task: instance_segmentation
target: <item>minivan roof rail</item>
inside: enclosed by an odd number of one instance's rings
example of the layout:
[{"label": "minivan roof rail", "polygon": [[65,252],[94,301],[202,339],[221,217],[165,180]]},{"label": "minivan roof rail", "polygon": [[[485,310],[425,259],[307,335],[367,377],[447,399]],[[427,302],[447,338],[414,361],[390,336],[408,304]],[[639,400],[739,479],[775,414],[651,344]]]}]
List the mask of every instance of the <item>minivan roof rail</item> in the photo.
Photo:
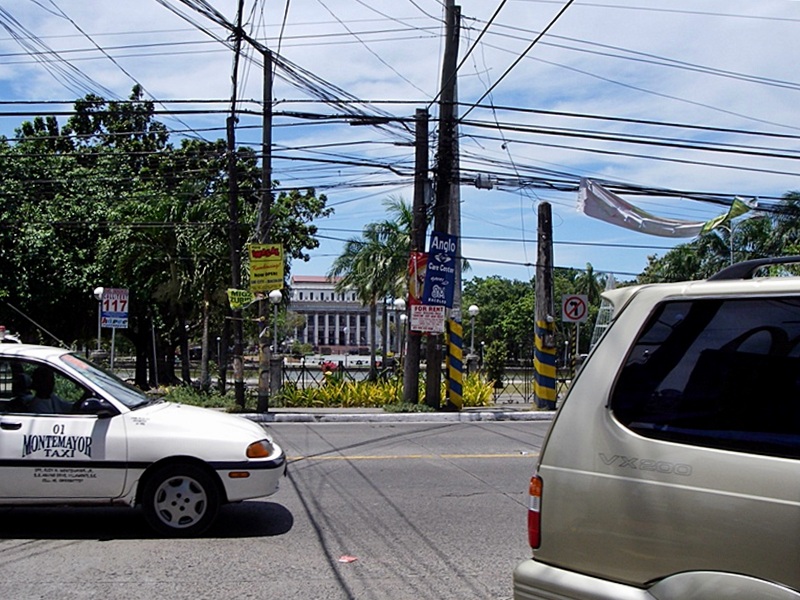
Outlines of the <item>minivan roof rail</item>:
[{"label": "minivan roof rail", "polygon": [[734,280],[741,279],[752,279],[757,271],[766,266],[778,264],[787,264],[800,263],[800,256],[790,256],[761,258],[744,261],[737,263],[725,268],[707,279],[710,281]]}]

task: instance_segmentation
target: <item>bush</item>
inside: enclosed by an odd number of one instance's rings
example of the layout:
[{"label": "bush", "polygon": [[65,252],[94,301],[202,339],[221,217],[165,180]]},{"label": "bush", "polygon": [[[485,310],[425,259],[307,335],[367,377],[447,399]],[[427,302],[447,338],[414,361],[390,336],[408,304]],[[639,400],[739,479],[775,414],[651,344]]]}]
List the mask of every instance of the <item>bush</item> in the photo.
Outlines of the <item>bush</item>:
[{"label": "bush", "polygon": [[[403,403],[403,383],[400,375],[376,381],[351,381],[331,376],[327,378],[324,385],[302,388],[293,383],[286,383],[271,401],[269,405],[294,408],[358,408],[382,408],[390,412],[416,412],[432,410],[422,402],[416,405]],[[157,393],[167,401],[209,408],[223,409],[229,412],[255,412],[257,408],[257,390],[252,388],[245,389],[245,406],[243,410],[236,402],[232,388],[223,395],[216,390],[203,392],[192,387],[180,385],[162,389]],[[492,385],[477,374],[465,376],[462,393],[465,407],[487,406],[492,403]],[[424,397],[425,384],[424,377],[419,377],[420,398]],[[443,382],[441,393],[444,399],[446,383]]]},{"label": "bush", "polygon": [[486,347],[484,357],[484,367],[488,379],[493,382],[493,387],[498,388],[503,388],[504,384],[505,366],[507,354],[505,343],[501,341],[493,341]]},{"label": "bush", "polygon": [[[205,392],[198,390],[191,386],[182,386],[173,386],[166,388],[162,396],[166,401],[190,405],[211,408],[223,409],[229,412],[238,412],[242,410],[236,402],[234,393],[232,389],[228,391],[223,395],[216,389]],[[256,398],[255,394],[248,394],[246,390],[245,397],[245,412],[250,408],[254,411],[256,408]]]},{"label": "bush", "polygon": [[[396,410],[397,405],[403,406],[403,382],[399,376],[375,381],[345,381],[329,378],[324,386],[301,389],[294,385],[284,385],[277,399],[279,405],[289,407],[361,407],[382,408],[396,412],[408,412],[408,410]],[[462,394],[465,407],[486,406],[491,405],[493,396],[491,383],[484,380],[477,374],[470,374],[464,378]],[[422,376],[419,381],[420,397],[424,397],[425,383]],[[441,393],[444,399],[446,384],[443,381]]]}]

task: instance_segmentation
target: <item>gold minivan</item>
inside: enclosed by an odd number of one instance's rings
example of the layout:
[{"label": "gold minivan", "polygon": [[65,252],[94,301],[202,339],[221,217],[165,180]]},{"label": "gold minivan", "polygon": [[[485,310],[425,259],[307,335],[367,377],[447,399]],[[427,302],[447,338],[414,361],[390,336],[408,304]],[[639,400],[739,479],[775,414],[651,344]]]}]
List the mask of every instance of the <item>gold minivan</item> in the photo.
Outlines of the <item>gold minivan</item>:
[{"label": "gold minivan", "polygon": [[514,569],[514,599],[657,599],[771,599],[800,600],[800,277],[753,277],[766,267],[785,262],[800,262],[800,256],[738,263],[705,281],[625,287],[604,294],[614,306],[614,320],[586,361],[554,418],[531,481],[528,530],[533,556]]}]

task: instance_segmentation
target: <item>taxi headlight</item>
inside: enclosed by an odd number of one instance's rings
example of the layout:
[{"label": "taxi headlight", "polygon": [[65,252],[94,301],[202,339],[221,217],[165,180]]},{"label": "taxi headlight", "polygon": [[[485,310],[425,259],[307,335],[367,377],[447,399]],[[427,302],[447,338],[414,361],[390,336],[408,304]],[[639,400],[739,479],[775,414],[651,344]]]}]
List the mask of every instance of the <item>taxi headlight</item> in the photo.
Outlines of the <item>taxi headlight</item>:
[{"label": "taxi headlight", "polygon": [[269,440],[265,439],[250,444],[247,448],[246,455],[249,458],[269,458],[274,452],[274,446]]}]

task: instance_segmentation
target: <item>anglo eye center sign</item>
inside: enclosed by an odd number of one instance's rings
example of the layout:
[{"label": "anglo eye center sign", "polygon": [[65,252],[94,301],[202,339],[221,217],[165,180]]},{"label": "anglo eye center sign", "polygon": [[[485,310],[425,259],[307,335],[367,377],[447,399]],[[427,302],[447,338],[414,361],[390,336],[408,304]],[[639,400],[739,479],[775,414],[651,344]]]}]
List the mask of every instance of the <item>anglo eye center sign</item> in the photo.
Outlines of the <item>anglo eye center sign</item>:
[{"label": "anglo eye center sign", "polygon": [[432,231],[430,240],[422,303],[426,305],[441,306],[449,308],[453,306],[457,252],[457,237],[442,232]]}]

